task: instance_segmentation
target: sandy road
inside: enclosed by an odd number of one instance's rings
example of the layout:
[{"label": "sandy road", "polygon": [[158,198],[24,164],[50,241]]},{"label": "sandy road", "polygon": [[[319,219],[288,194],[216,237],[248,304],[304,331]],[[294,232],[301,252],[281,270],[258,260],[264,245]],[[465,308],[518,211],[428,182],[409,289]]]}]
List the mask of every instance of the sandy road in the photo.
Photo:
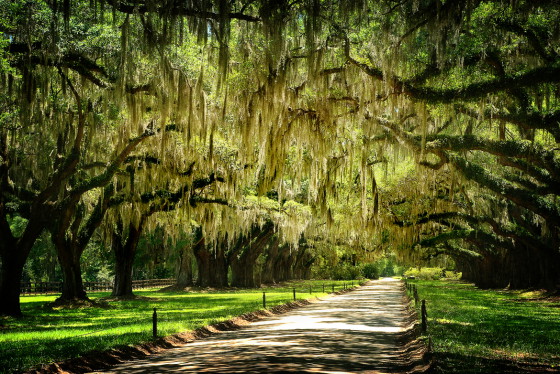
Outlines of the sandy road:
[{"label": "sandy road", "polygon": [[153,356],[116,366],[106,373],[144,374],[149,373],[269,373],[273,372],[328,373],[405,373],[410,365],[397,341],[405,329],[406,310],[403,301],[403,292],[399,281],[387,278],[372,282],[351,292],[331,297],[279,316],[262,320],[235,331],[226,331]]}]

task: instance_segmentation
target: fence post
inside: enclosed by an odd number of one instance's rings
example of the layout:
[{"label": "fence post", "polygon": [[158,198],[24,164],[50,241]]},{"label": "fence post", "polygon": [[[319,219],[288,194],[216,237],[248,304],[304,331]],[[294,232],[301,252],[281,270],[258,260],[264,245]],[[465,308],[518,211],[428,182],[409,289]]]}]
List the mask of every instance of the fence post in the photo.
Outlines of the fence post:
[{"label": "fence post", "polygon": [[419,301],[419,297],[418,292],[416,286],[414,286],[413,291],[414,299],[415,301],[415,305],[417,305]]},{"label": "fence post", "polygon": [[322,287],[322,292],[325,293],[325,285],[323,282]]},{"label": "fence post", "polygon": [[309,289],[309,293],[312,294],[312,286],[310,286]]},{"label": "fence post", "polygon": [[263,309],[266,309],[266,292],[263,292]]},{"label": "fence post", "polygon": [[294,286],[293,291],[293,300],[296,301],[296,290]]},{"label": "fence post", "polygon": [[153,317],[152,315],[153,323],[153,338],[157,338],[157,313],[156,308],[153,308]]},{"label": "fence post", "polygon": [[425,333],[426,333],[427,329],[427,316],[426,305],[426,301],[424,298],[422,301],[421,310],[422,328],[422,332]]}]

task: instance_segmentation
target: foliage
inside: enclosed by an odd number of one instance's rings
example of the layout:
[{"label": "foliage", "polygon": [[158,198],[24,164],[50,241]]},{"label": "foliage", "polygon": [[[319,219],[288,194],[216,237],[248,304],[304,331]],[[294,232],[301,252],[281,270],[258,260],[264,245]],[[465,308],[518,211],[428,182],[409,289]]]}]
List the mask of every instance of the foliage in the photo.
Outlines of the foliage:
[{"label": "foliage", "polygon": [[363,277],[362,272],[359,266],[355,266],[350,264],[340,264],[329,269],[332,279],[337,280],[347,280],[358,279]]},{"label": "foliage", "polygon": [[435,268],[419,267],[417,268],[410,268],[403,273],[404,277],[413,277],[413,279],[429,280],[452,279],[456,280],[461,279],[461,272],[455,272],[436,267]]},{"label": "foliage", "polygon": [[[139,0],[132,3],[99,1],[49,2],[35,0],[0,3],[0,215],[2,268],[14,252],[19,265],[43,252],[30,252],[47,229],[64,269],[77,266],[84,250],[107,244],[118,226],[123,237],[135,227],[157,237],[158,226],[167,228],[164,240],[199,226],[207,243],[230,242],[270,219],[283,242],[296,247],[303,239],[311,244],[312,259],[332,270],[331,277],[344,278],[358,274],[355,264],[375,261],[389,251],[397,255],[395,262],[415,265],[450,256],[464,276],[486,286],[557,287],[560,228],[558,143],[560,139],[559,62],[560,7],[556,2],[523,0],[511,2],[417,0],[255,2],[250,0],[182,2],[169,12],[169,3]],[[145,274],[171,274],[170,251],[142,242],[137,261]],[[84,258],[88,278],[110,274],[100,251],[101,259]],[[8,222],[15,217],[26,217],[28,230]],[[392,265],[380,265],[380,275],[399,273]],[[17,305],[7,313],[18,314]]]},{"label": "foliage", "polygon": [[553,366],[547,370],[556,370],[560,364],[560,356],[558,350],[560,338],[556,331],[557,322],[560,317],[560,301],[556,298],[549,298],[541,291],[511,291],[481,290],[470,284],[454,281],[440,281],[408,280],[417,285],[420,298],[426,300],[428,319],[428,334],[431,340],[436,363],[434,373],[470,373],[507,372],[530,372],[540,364]]},{"label": "foliage", "polygon": [[363,265],[363,266],[361,271],[363,276],[367,279],[378,279],[380,276],[380,271],[379,266],[376,265],[378,264],[370,263]]}]

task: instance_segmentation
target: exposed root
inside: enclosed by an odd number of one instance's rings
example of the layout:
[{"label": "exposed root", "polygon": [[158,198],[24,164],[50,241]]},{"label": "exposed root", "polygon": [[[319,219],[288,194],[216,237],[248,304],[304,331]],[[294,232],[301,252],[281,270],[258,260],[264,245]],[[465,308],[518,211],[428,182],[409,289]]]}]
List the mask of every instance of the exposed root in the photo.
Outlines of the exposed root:
[{"label": "exposed root", "polygon": [[102,302],[115,301],[123,301],[136,300],[157,301],[161,299],[151,297],[143,296],[132,294],[133,295],[113,296],[107,296],[100,299],[98,299],[104,301]]},{"label": "exposed root", "polygon": [[56,309],[69,309],[92,308],[96,308],[109,309],[113,307],[107,302],[103,300],[92,300],[88,298],[84,299],[61,299],[59,298],[54,301],[46,305],[47,308]]}]

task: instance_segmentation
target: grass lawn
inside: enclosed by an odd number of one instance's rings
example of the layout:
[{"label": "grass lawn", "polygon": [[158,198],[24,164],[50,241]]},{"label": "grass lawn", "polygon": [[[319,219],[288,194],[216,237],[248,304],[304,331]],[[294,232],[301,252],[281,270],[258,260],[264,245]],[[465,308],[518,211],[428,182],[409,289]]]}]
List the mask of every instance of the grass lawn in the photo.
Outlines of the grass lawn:
[{"label": "grass lawn", "polygon": [[[48,363],[78,356],[82,353],[93,350],[104,350],[120,345],[136,344],[152,339],[152,319],[153,307],[157,308],[158,318],[158,335],[163,336],[194,329],[228,319],[252,311],[262,309],[262,292],[266,291],[267,308],[293,300],[292,287],[296,287],[298,299],[323,296],[332,290],[332,284],[338,290],[342,289],[343,284],[351,285],[349,281],[317,281],[311,281],[287,283],[281,287],[243,290],[226,290],[191,292],[159,292],[155,289],[135,291],[135,294],[147,298],[124,301],[109,301],[110,308],[51,309],[45,306],[50,302],[54,301],[57,296],[22,296],[21,300],[24,317],[19,319],[9,318],[0,318],[0,373],[10,373],[20,371],[42,363]],[[96,299],[108,296],[109,292],[89,293],[89,298]],[[313,289],[313,294],[308,293],[311,285]],[[324,283],[326,293],[322,292]]]},{"label": "grass lawn", "polygon": [[543,297],[542,292],[536,291],[531,292],[496,290],[481,290],[470,284],[454,281],[433,281],[415,280],[410,282],[417,285],[420,299],[426,299],[428,319],[428,334],[431,338],[436,364],[433,371],[437,373],[507,373],[560,371],[560,299]]}]

